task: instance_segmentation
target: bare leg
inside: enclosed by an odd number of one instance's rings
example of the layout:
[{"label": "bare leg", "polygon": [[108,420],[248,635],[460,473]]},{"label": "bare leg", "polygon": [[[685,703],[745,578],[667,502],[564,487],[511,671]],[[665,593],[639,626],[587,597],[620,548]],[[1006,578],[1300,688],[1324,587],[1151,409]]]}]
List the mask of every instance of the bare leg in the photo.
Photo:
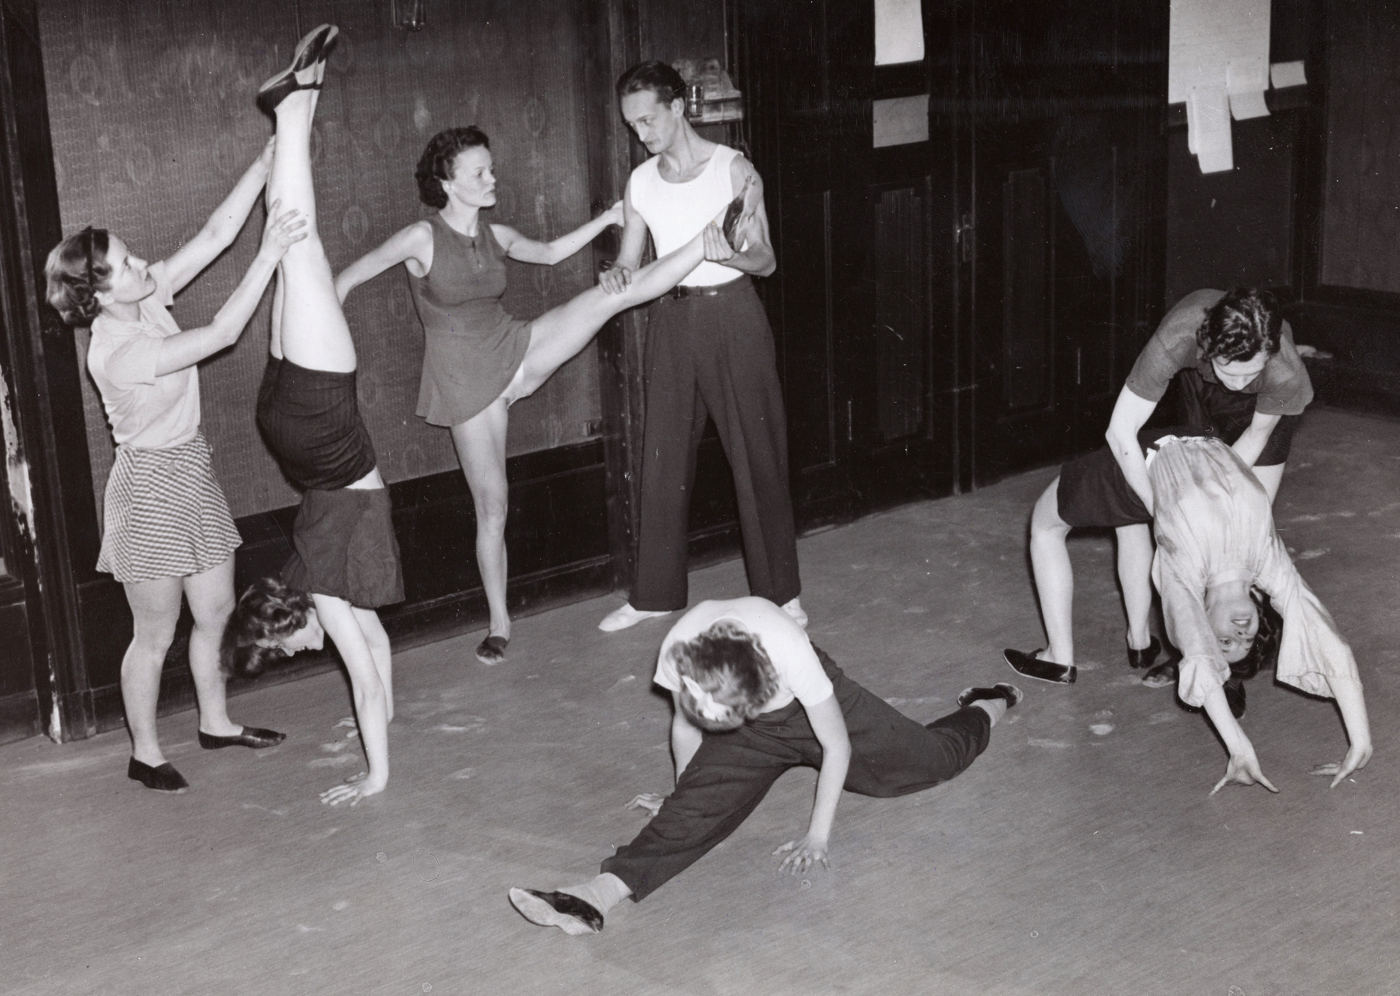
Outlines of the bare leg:
[{"label": "bare leg", "polygon": [[1037,501],[1032,514],[1030,548],[1033,570],[1044,625],[1049,643],[1041,658],[1065,665],[1074,664],[1074,652],[1072,626],[1073,573],[1066,542],[1070,527],[1058,514],[1058,496],[1059,480],[1058,476]]},{"label": "bare leg", "polygon": [[392,674],[392,653],[389,639],[375,610],[355,607],[352,606],[352,611],[363,634],[377,673],[385,692],[386,722],[392,722],[395,714]]},{"label": "bare leg", "polygon": [[504,536],[508,507],[508,484],[506,474],[506,434],[508,419],[505,398],[499,398],[467,422],[454,425],[451,430],[455,448],[473,499],[476,516],[476,554],[490,612],[490,634],[510,638],[511,626],[506,600],[507,574],[507,554]]},{"label": "bare leg", "polygon": [[183,588],[194,619],[189,646],[189,662],[199,707],[199,728],[202,732],[218,736],[234,736],[241,732],[242,727],[232,722],[227,714],[225,677],[219,665],[220,643],[225,626],[234,605],[233,576],[234,558],[230,557],[223,563],[207,571],[183,578]]},{"label": "bare leg", "polygon": [[590,288],[567,302],[541,315],[531,323],[531,341],[522,365],[522,374],[507,390],[507,401],[511,403],[534,392],[566,361],[579,352],[609,319],[622,311],[657,298],[677,285],[704,259],[703,231],[684,246],[638,270],[626,290],[619,294],[610,294],[597,287]]},{"label": "bare leg", "polygon": [[1128,625],[1127,642],[1129,648],[1139,650],[1147,648],[1151,640],[1149,621],[1152,598],[1151,570],[1153,555],[1153,546],[1150,526],[1146,524],[1117,527],[1117,567]]},{"label": "bare leg", "polygon": [[274,157],[267,188],[268,201],[279,201],[282,210],[297,209],[307,220],[307,237],[290,248],[282,260],[280,280],[281,289],[280,334],[282,355],[292,362],[310,369],[344,372],[355,370],[355,349],[333,286],[333,278],[318,231],[315,198],[310,159],[310,130],[315,91],[296,91],[285,98],[276,108],[277,129]]},{"label": "bare leg", "polygon": [[312,594],[319,620],[339,651],[350,678],[357,722],[369,765],[368,775],[361,781],[339,784],[321,795],[322,801],[332,804],[344,801],[355,803],[361,798],[378,793],[386,786],[389,774],[387,742],[387,721],[388,697],[369,645],[352,606],[340,598],[319,594]]},{"label": "bare leg", "polygon": [[133,619],[133,638],[124,655],[121,670],[121,689],[128,727],[133,741],[132,757],[154,768],[166,762],[157,739],[156,714],[163,663],[173,638],[181,607],[182,579],[177,577],[123,584]]}]

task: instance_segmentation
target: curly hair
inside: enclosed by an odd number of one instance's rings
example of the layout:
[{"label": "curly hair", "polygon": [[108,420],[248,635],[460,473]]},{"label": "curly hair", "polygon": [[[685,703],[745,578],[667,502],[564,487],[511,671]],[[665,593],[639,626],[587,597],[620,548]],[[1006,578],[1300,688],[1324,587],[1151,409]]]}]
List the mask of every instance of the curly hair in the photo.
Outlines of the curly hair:
[{"label": "curly hair", "polygon": [[222,669],[226,674],[251,675],[259,673],[269,662],[285,654],[280,647],[263,645],[260,641],[279,640],[287,638],[305,625],[313,608],[311,596],[306,592],[289,587],[275,578],[267,577],[254,582],[240,597],[223,633],[220,656]]},{"label": "curly hair", "polygon": [[1252,647],[1241,660],[1229,665],[1232,679],[1245,680],[1252,678],[1261,670],[1276,668],[1283,630],[1283,621],[1281,616],[1272,606],[1269,596],[1258,589],[1251,587],[1250,596],[1259,610],[1259,626]]},{"label": "curly hair", "polygon": [[1251,287],[1233,287],[1208,311],[1197,332],[1197,339],[1205,358],[1226,363],[1250,359],[1259,354],[1272,355],[1279,351],[1282,319],[1277,299],[1271,292]]},{"label": "curly hair", "polygon": [[444,208],[449,201],[441,183],[452,179],[457,156],[467,149],[479,147],[489,149],[489,137],[475,125],[442,130],[431,138],[417,164],[415,174],[421,202],[435,209]]},{"label": "curly hair", "polygon": [[[702,716],[693,707],[685,709],[688,718],[703,729],[718,731],[734,728],[757,715],[779,689],[776,670],[757,636],[736,623],[720,621],[690,640],[673,644],[667,654],[681,676],[690,678],[733,714],[733,721],[715,721]],[[680,696],[682,707],[686,706],[689,694],[683,690]]]},{"label": "curly hair", "polygon": [[657,60],[650,60],[631,67],[620,76],[616,84],[616,92],[619,99],[633,92],[652,91],[659,103],[668,104],[677,99],[684,99],[686,86],[684,79],[677,70],[667,63]]},{"label": "curly hair", "polygon": [[107,257],[110,241],[108,230],[89,227],[67,237],[52,249],[45,264],[46,298],[68,325],[87,328],[100,313],[101,306],[96,299],[97,292],[108,288],[111,270]]}]

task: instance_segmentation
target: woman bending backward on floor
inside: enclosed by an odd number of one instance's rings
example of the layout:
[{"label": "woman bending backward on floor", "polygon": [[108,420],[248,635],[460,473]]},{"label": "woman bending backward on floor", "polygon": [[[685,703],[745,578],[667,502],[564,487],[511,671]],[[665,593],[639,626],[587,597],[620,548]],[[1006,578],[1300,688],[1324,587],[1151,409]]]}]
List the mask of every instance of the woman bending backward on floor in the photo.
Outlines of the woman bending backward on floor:
[{"label": "woman bending backward on floor", "polygon": [[556,892],[510,889],[510,900],[529,921],[579,934],[601,931],[604,914],[628,895],[638,902],[726,839],[748,817],[782,773],[798,765],[819,769],[815,798],[805,836],[777,847],[781,870],[801,873],[828,860],[830,834],[842,788],[878,798],[918,792],[959,775],[985,749],[992,726],[1022,695],[1013,685],[967,689],[958,697],[959,710],[925,726],[908,718],[852,680],[826,655],[814,647],[798,624],[780,607],[758,596],[700,603],[677,622],[662,644],[654,681],[671,693],[675,711],[670,733],[677,782],[671,796],[640,795],[628,805],[649,810],[653,817],[637,838],[602,863],[601,873],[589,882]]},{"label": "woman bending backward on floor", "polygon": [[271,204],[259,251],[237,288],[207,326],[181,332],[167,310],[174,297],[234,241],[265,183],[272,152],[270,143],[195,237],[166,259],[149,265],[112,232],[89,227],[63,240],[50,254],[46,265],[47,298],[68,324],[93,329],[86,362],[99,391],[118,448],[105,493],[102,546],[97,567],[121,581],[132,613],[133,636],[121,663],[121,691],[133,747],[127,776],[158,792],[183,792],[189,784],[164,757],[157,738],[156,713],[162,668],[176,628],[183,598],[188,600],[194,624],[189,643],[189,662],[199,709],[199,743],[208,750],[234,745],[262,748],[282,741],[283,733],[235,725],[227,714],[224,677],[219,668],[219,640],[233,603],[233,553],[241,541],[212,468],[210,448],[200,431],[199,362],[237,341],[286,248],[303,236],[296,212]]},{"label": "woman bending backward on floor", "polygon": [[1147,472],[1155,500],[1154,528],[1157,545],[1153,576],[1161,597],[1168,638],[1181,650],[1178,695],[1188,705],[1204,707],[1229,751],[1228,769],[1211,794],[1230,783],[1259,784],[1278,791],[1263,775],[1252,744],[1231,711],[1223,687],[1230,677],[1229,661],[1255,640],[1259,615],[1249,590],[1254,586],[1266,593],[1283,621],[1276,679],[1310,694],[1335,698],[1351,745],[1343,761],[1319,766],[1314,773],[1334,776],[1332,787],[1365,765],[1373,752],[1362,688],[1353,654],[1327,611],[1299,575],[1273,525],[1268,492],[1235,451],[1216,438],[1191,438],[1161,440]]},{"label": "woman bending backward on floor", "polygon": [[262,84],[257,104],[276,119],[275,149],[267,194],[297,209],[308,221],[308,237],[282,260],[274,302],[269,362],[258,397],[257,423],[285,475],[304,493],[293,528],[293,553],[278,579],[259,580],[240,599],[224,641],[226,668],[256,672],[269,657],[322,646],[325,634],[335,642],[350,678],[358,728],[368,762],[368,772],[322,793],[323,803],[356,802],[384,790],[389,776],[387,725],[393,715],[392,662],[389,642],[375,609],[403,599],[403,586],[388,493],[377,466],[373,445],[356,406],[356,351],[338,301],[318,229],[310,152],[311,125],[327,59],[338,33],[334,26],[322,25],[300,40],[291,68]]},{"label": "woman bending backward on floor", "polygon": [[[512,631],[506,601],[507,569],[505,526],[507,512],[506,441],[509,404],[536,391],[562,364],[581,350],[611,316],[670,290],[704,259],[721,260],[734,254],[720,230],[711,225],[694,241],[644,269],[645,279],[618,296],[594,288],[530,321],[513,318],[501,307],[507,276],[504,258],[551,266],[577,253],[610,224],[621,224],[621,202],[576,230],[547,244],[528,238],[507,225],[486,222],[480,212],[496,205],[495,181],[488,137],[475,126],[445,130],[431,139],[415,171],[421,200],[438,211],[429,218],[409,225],[345,269],[336,279],[336,292],[342,302],[352,289],[403,262],[426,339],[418,413],[432,425],[448,426],[476,508],[476,555],[490,611],[489,631],[475,653],[483,665],[501,663]],[[761,200],[761,188],[749,190],[742,217],[729,234],[746,225]]]},{"label": "woman bending backward on floor", "polygon": [[[1177,385],[1182,407],[1180,422],[1194,432],[1221,436],[1263,484],[1271,502],[1277,491],[1301,414],[1314,396],[1309,377],[1272,293],[1239,286],[1228,291],[1202,290],[1187,295],[1167,313],[1134,364],[1116,402],[1105,438],[1126,482],[1150,517],[1153,507],[1139,434],[1174,380]],[[1065,542],[1070,527],[1087,523],[1066,521],[1057,511],[1062,479],[1056,478],[1037,503],[1031,525],[1031,553],[1049,646],[1034,655],[1017,652],[1023,658],[1038,658],[1062,666],[1043,668],[1038,675],[1061,681],[1073,680],[1075,653],[1071,620],[1073,573]],[[1130,666],[1149,668],[1147,683],[1169,682],[1174,660],[1152,668],[1160,647],[1150,636],[1152,542],[1150,529],[1144,522],[1116,523],[1117,561],[1127,623],[1127,658]]]}]

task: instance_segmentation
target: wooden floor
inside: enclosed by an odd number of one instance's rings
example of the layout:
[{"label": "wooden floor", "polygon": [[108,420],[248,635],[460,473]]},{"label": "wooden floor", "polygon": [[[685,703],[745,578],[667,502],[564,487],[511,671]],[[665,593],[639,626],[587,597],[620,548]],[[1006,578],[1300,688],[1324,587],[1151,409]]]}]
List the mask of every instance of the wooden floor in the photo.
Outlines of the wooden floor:
[{"label": "wooden floor", "polygon": [[[608,637],[593,627],[621,598],[595,600],[518,621],[507,664],[488,671],[470,655],[476,636],[413,649],[396,659],[398,716],[391,730],[392,776],[387,792],[353,809],[322,807],[317,792],[361,767],[359,748],[335,723],[349,711],[345,682],[335,674],[257,691],[234,701],[235,719],[290,731],[278,749],[200,751],[192,712],[161,720],[165,750],[194,786],[184,797],[159,797],[124,779],[128,740],[118,733],[60,747],[38,739],[0,747],[0,994],[270,996],[313,994],[1068,994],[1284,996],[1400,993],[1396,731],[1400,541],[1400,423],[1322,410],[1308,415],[1276,506],[1278,523],[1302,570],[1354,645],[1364,678],[1377,752],[1370,766],[1334,791],[1308,769],[1343,756],[1347,744],[1334,706],[1255,679],[1244,724],[1280,794],[1236,787],[1207,798],[1227,759],[1205,720],[1139,683],[1126,667],[1109,538],[1074,539],[1080,679],[1073,687],[1026,683],[1027,699],[994,731],[989,751],[956,781],[902,800],[843,797],[832,840],[832,871],[779,877],[772,848],[804,832],[815,774],[790,772],[731,840],[641,904],[623,903],[600,936],[579,939],[529,925],[506,902],[508,886],[553,887],[586,877],[644,821],[622,807],[636,792],[669,790],[668,703],[648,687],[663,620]],[[812,637],[860,681],[922,721],[946,712],[963,686],[1013,678],[998,652],[1042,643],[1023,545],[1030,504],[1055,472],[1046,468],[964,497],[916,505],[803,539],[800,548]],[[736,561],[693,574],[692,600],[743,593],[743,568]]]}]

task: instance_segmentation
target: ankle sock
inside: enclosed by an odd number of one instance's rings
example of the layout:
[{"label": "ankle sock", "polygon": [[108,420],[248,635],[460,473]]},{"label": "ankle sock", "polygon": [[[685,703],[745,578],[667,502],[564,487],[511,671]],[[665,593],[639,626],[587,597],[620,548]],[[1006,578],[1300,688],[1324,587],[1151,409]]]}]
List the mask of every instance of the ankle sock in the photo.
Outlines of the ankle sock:
[{"label": "ankle sock", "polygon": [[578,898],[592,905],[602,913],[606,914],[621,901],[632,894],[632,890],[618,877],[610,873],[601,873],[589,882],[579,885],[560,888],[558,891]]}]

